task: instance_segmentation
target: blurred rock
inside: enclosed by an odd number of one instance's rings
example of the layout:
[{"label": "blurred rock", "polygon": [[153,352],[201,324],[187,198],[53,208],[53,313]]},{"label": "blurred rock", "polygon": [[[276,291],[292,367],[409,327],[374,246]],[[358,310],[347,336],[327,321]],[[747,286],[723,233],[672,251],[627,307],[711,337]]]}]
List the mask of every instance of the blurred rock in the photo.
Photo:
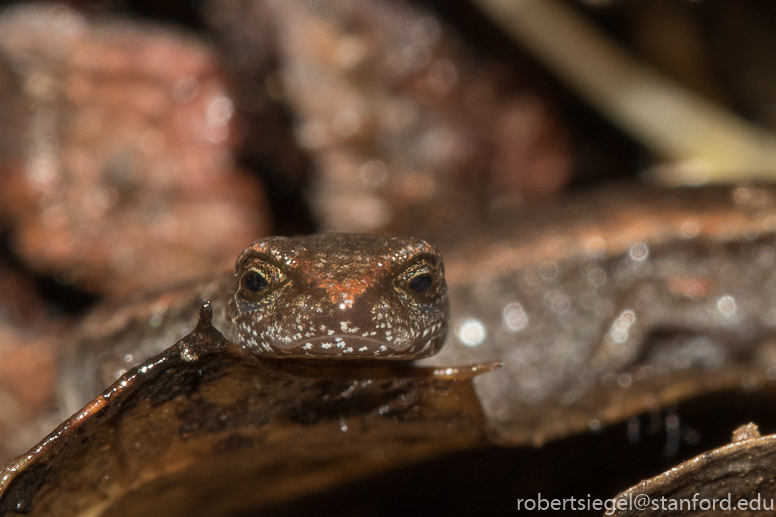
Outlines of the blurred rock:
[{"label": "blurred rock", "polygon": [[309,156],[297,143],[293,129],[294,114],[284,95],[277,49],[276,33],[268,6],[263,2],[248,3],[243,0],[219,0],[205,3],[204,18],[215,36],[213,40],[221,51],[220,59],[231,76],[231,87],[235,103],[235,119],[242,138],[238,151],[241,161],[259,173],[266,186],[268,199],[274,215],[274,230],[281,235],[294,235],[314,232],[316,227],[304,197],[304,190],[310,178],[313,167]]},{"label": "blurred rock", "polygon": [[757,389],[776,380],[776,274],[776,191],[768,187],[750,187],[659,190],[620,185],[585,193],[552,206],[522,213],[519,223],[489,228],[463,242],[453,234],[448,243],[436,243],[443,254],[450,299],[450,335],[441,353],[423,362],[440,365],[500,360],[505,367],[474,382],[493,431],[505,442],[539,444],[585,430],[591,430],[700,395],[731,388]]},{"label": "blurred rock", "polygon": [[64,322],[50,319],[45,305],[36,294],[33,284],[24,276],[0,264],[0,368],[0,464],[4,464],[23,452],[44,436],[61,417],[58,410],[55,389],[57,374],[56,358],[58,353],[59,338],[64,328]]},{"label": "blurred rock", "polygon": [[5,322],[0,322],[0,464],[4,464],[22,453],[42,438],[57,424],[61,417],[57,404],[55,389],[56,377],[57,337],[51,333],[18,328]]},{"label": "blurred rock", "polygon": [[61,5],[30,4],[6,9],[0,19],[0,50],[15,75],[1,80],[0,85],[15,84],[25,112],[17,131],[26,137],[22,146],[5,153],[0,168],[0,198],[4,215],[12,221],[14,249],[31,268],[93,291],[122,294],[208,274],[229,267],[241,248],[269,231],[260,184],[236,168],[230,151],[236,141],[233,123],[233,100],[227,95],[223,75],[211,50],[189,36],[166,29],[115,21],[93,22]]},{"label": "blurred rock", "polygon": [[[276,95],[284,95],[297,116],[296,139],[313,157],[318,170],[309,197],[323,229],[427,236],[474,218],[482,219],[492,208],[548,198],[570,179],[570,153],[565,134],[542,99],[532,94],[506,91],[496,73],[487,66],[476,63],[453,30],[431,14],[406,3],[375,0],[364,2],[327,1],[323,2],[246,0],[212,1],[211,12],[231,10],[233,19],[261,18],[261,27],[270,25],[277,35],[274,42],[262,41],[255,44],[277,46],[281,68],[278,76],[269,78]],[[236,21],[220,28],[238,33],[254,30]]]}]

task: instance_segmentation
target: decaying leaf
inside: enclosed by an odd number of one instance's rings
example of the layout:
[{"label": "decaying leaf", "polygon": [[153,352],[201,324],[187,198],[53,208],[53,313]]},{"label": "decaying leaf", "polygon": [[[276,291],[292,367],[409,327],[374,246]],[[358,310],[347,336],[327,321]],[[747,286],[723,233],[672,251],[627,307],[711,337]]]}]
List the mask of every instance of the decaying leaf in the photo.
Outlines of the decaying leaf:
[{"label": "decaying leaf", "polygon": [[685,462],[656,477],[646,480],[617,496],[612,503],[617,511],[608,513],[621,517],[628,516],[650,517],[665,516],[693,516],[726,514],[745,515],[772,515],[776,498],[776,434],[760,437],[755,425],[749,424],[736,430],[731,444],[715,449]]},{"label": "decaying leaf", "polygon": [[[342,482],[447,452],[486,443],[483,417],[469,379],[478,371],[488,371],[488,365],[459,370],[461,375],[445,378],[433,370],[401,365],[395,373],[382,368],[329,369],[302,363],[268,363],[227,342],[210,324],[210,306],[205,304],[195,331],[172,347],[124,375],[105,392],[2,472],[0,479],[0,515],[24,514],[58,516],[95,515],[235,515],[324,489]],[[283,364],[296,364],[286,372]]]}]

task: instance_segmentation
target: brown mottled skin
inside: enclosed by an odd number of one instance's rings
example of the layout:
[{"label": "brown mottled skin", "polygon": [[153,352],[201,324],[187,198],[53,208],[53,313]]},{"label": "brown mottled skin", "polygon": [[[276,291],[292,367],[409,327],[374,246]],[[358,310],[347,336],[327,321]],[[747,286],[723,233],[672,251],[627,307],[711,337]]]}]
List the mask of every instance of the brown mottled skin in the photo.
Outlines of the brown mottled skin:
[{"label": "brown mottled skin", "polygon": [[386,239],[377,236],[360,234],[329,233],[297,238],[271,237],[257,241],[246,249],[236,261],[234,292],[227,309],[227,320],[233,324],[237,340],[255,353],[294,357],[360,359],[419,359],[436,353],[443,345],[447,330],[448,304],[441,257],[432,246],[418,239],[406,237]]},{"label": "brown mottled skin", "polygon": [[224,274],[208,283],[187,286],[131,300],[118,307],[105,307],[94,312],[83,324],[63,358],[62,390],[63,408],[73,412],[133,366],[173,344],[193,328],[201,301],[208,298],[213,304],[215,325],[229,339],[262,356],[371,360],[378,359],[411,360],[427,357],[440,350],[447,334],[449,307],[442,259],[434,247],[419,239],[407,237],[387,238],[362,234],[326,233],[293,238],[270,237],[254,242],[238,257],[233,274]]}]

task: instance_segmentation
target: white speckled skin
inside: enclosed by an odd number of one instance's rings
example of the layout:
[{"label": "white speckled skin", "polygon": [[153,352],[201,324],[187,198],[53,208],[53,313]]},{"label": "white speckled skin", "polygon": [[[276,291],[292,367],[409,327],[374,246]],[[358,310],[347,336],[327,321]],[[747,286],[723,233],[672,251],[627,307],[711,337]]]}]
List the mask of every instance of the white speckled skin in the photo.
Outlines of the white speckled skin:
[{"label": "white speckled skin", "polygon": [[[388,239],[366,234],[328,233],[295,238],[271,237],[257,241],[245,250],[236,262],[234,294],[227,307],[227,318],[232,324],[233,338],[257,354],[288,357],[355,359],[419,359],[436,353],[443,344],[447,333],[448,301],[441,257],[434,248],[422,240],[406,237]],[[259,273],[269,284],[259,293],[253,292],[245,286],[246,275]],[[421,294],[409,287],[412,279],[421,275],[427,276],[428,286]]]}]

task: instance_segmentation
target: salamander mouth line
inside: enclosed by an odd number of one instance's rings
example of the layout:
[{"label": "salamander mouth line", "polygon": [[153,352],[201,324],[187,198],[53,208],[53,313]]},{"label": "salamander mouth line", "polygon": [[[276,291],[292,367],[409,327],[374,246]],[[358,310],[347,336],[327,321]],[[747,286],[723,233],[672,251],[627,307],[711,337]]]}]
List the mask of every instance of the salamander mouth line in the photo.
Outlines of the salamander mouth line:
[{"label": "salamander mouth line", "polygon": [[325,353],[327,351],[342,353],[350,348],[354,351],[358,351],[362,353],[368,351],[378,351],[388,353],[400,352],[412,347],[415,343],[411,342],[406,346],[398,348],[385,340],[350,334],[332,334],[334,335],[317,336],[306,339],[299,339],[289,342],[278,340],[273,340],[272,345],[278,349],[282,350],[286,349],[289,350],[296,349],[321,351]]}]

